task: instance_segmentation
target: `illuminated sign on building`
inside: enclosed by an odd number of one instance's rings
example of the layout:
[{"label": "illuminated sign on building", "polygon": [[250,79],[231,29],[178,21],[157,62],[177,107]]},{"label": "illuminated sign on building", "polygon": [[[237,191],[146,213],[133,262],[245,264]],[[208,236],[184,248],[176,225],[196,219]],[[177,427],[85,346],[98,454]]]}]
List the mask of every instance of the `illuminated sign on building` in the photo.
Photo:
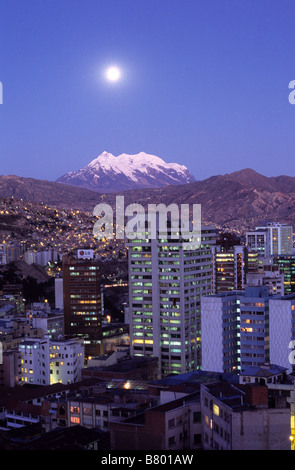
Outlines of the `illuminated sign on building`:
[{"label": "illuminated sign on building", "polygon": [[81,249],[77,251],[77,255],[78,259],[93,259],[94,255],[93,254],[93,250],[85,250]]}]

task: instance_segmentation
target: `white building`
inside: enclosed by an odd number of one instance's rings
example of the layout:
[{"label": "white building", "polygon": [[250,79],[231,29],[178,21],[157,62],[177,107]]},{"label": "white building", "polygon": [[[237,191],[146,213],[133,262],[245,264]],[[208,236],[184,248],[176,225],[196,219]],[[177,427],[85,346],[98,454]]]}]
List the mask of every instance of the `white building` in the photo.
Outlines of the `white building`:
[{"label": "white building", "polygon": [[246,233],[246,244],[249,250],[249,251],[257,253],[259,257],[270,257],[270,232],[266,229],[255,229],[257,230],[253,230]]},{"label": "white building", "polygon": [[50,385],[50,374],[49,343],[49,339],[47,338],[42,339],[38,338],[26,338],[19,346],[19,350],[22,356],[21,361],[22,366],[21,371],[21,382],[26,383],[42,385]]},{"label": "white building", "polygon": [[198,249],[190,250],[185,249],[182,239],[173,240],[168,237],[149,240],[138,239],[132,240],[129,244],[129,314],[131,355],[140,356],[153,356],[159,358],[160,374],[164,376],[173,373],[183,373],[197,368],[201,361],[200,354],[201,341],[200,324],[200,299],[202,295],[211,293],[212,285],[212,266],[211,249],[216,239],[216,230],[213,226],[202,227],[201,244]]},{"label": "white building", "polygon": [[49,263],[53,263],[57,261],[58,261],[58,252],[51,248],[50,249],[38,251],[29,250],[25,252],[24,257],[25,262],[28,264],[35,264],[43,266],[45,266]]},{"label": "white building", "polygon": [[293,352],[295,345],[294,339],[295,339],[294,325],[295,319],[295,294],[277,299],[270,300],[269,305],[269,330],[270,352],[270,362],[285,367],[290,374],[293,370],[295,365],[295,357]]},{"label": "white building", "polygon": [[233,372],[241,370],[241,366],[262,364],[269,361],[269,341],[268,328],[269,296],[267,286],[259,287],[246,287],[245,291],[239,291],[202,297],[201,302],[202,359],[202,369],[220,372]]},{"label": "white building", "polygon": [[277,223],[270,223],[265,226],[256,227],[256,231],[246,232],[246,243],[250,250],[258,252],[262,256],[266,257],[279,254],[291,254],[293,250],[293,227],[288,225]]},{"label": "white building", "polygon": [[24,261],[28,264],[30,265],[35,263],[35,253],[33,251],[29,250],[24,253]]},{"label": "white building", "polygon": [[48,302],[41,303],[32,303],[30,307],[26,312],[26,321],[32,328],[39,329],[43,330],[43,335],[48,337],[50,339],[58,339],[64,335],[64,317],[62,312],[58,311],[52,311]]},{"label": "white building", "polygon": [[74,338],[76,339],[61,341],[50,341],[50,383],[62,383],[64,384],[73,383],[81,380],[81,371],[84,366],[84,349],[83,340]]},{"label": "white building", "polygon": [[39,313],[33,312],[31,322],[33,328],[42,329],[43,333],[48,336],[52,340],[56,340],[64,335],[64,319],[63,314],[47,313],[41,312],[43,313]]},{"label": "white building", "polygon": [[293,250],[293,227],[285,224],[275,223],[270,223],[264,228],[269,231],[270,235],[270,255],[283,254],[291,254]]},{"label": "white building", "polygon": [[55,308],[58,309],[63,310],[63,279],[61,278],[55,278]]},{"label": "white building", "polygon": [[246,287],[245,292],[235,292],[203,297],[201,302],[202,310],[202,369],[223,372],[230,372],[247,367],[261,367],[266,363],[277,364],[291,373],[295,371],[295,294],[287,296],[279,295],[269,295],[267,286],[259,287]]},{"label": "white building", "polygon": [[62,383],[64,384],[73,383],[81,379],[81,371],[84,366],[84,348],[80,339],[76,339],[63,341],[50,341],[47,337],[42,339],[36,338],[25,339],[19,346],[19,350],[21,354],[21,373],[20,382],[25,383],[43,385],[47,385],[55,383]]}]

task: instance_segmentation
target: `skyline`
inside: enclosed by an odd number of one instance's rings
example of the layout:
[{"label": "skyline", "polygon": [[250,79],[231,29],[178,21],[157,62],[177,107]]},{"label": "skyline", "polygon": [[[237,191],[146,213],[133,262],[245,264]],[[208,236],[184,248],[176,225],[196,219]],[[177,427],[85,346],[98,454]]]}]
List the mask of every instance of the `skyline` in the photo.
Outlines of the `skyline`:
[{"label": "skyline", "polygon": [[0,450],[82,450],[105,464],[153,464],[170,463],[190,463],[199,450],[295,450],[295,166],[293,144],[295,117],[295,64],[291,48],[294,42],[295,0],[46,0],[0,0],[0,411]]},{"label": "skyline", "polygon": [[[0,106],[0,135],[1,173],[54,181],[65,173],[82,168],[105,150],[115,155],[145,153],[158,156],[167,162],[184,164],[198,181],[214,175],[234,172],[249,167],[266,176],[295,175],[294,153],[292,140],[295,124],[295,108],[289,101],[289,83],[295,79],[294,61],[291,54],[291,46],[295,38],[293,23],[295,4],[287,0],[283,4],[277,0],[247,1],[155,0],[97,1],[89,0],[86,6],[79,0],[45,1],[28,0],[25,4],[19,0],[1,0],[0,33],[0,79],[3,90],[3,102]],[[113,65],[119,67],[122,77],[114,83],[107,82],[104,76],[107,67]]]}]

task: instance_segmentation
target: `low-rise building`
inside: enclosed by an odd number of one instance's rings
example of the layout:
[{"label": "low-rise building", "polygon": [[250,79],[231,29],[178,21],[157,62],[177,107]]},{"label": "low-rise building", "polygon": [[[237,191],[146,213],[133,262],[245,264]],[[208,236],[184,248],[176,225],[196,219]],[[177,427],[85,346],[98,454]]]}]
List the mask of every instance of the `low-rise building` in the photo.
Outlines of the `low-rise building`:
[{"label": "low-rise building", "polygon": [[82,397],[79,399],[68,400],[67,405],[68,425],[82,425],[88,428],[98,428],[108,432],[111,421],[120,421],[136,414],[139,405],[135,402],[131,403],[115,403],[111,396],[97,396],[95,397]]},{"label": "low-rise building", "polygon": [[60,382],[64,384],[77,382],[81,380],[81,372],[84,366],[84,346],[81,339],[76,338],[74,339],[50,341],[48,337],[43,338],[27,338],[20,343],[19,350],[21,354],[21,365],[22,363],[20,382],[25,383],[43,385],[47,385]]},{"label": "low-rise building", "polygon": [[50,384],[49,353],[49,339],[47,338],[42,339],[38,338],[26,338],[19,346],[19,350],[22,355],[21,364],[22,362],[21,381],[25,383],[44,385]]},{"label": "low-rise building", "polygon": [[269,407],[268,386],[258,384],[231,384],[223,381],[212,384],[201,384],[201,410],[203,422],[202,437],[203,449],[208,450],[290,450],[290,439],[291,432],[290,421],[290,409],[287,399],[275,406]]},{"label": "low-rise building", "polygon": [[81,380],[81,372],[84,366],[84,347],[83,340],[75,338],[71,340],[50,341],[50,383],[55,383],[59,382],[64,384],[77,382]]},{"label": "low-rise building", "polygon": [[158,362],[157,358],[151,357],[131,357],[129,356],[110,366],[92,367],[88,367],[82,370],[82,379],[93,378],[109,380],[118,379],[127,381],[128,380],[145,380],[149,381],[158,379]]},{"label": "low-rise building", "polygon": [[7,429],[18,428],[30,425],[35,425],[49,419],[49,410],[42,406],[27,404],[26,403],[12,402],[7,406],[5,418]]},{"label": "low-rise building", "polygon": [[201,441],[202,430],[200,400],[200,396],[199,391],[186,395],[178,399],[151,408],[142,413],[121,422],[110,422],[110,441],[111,449],[122,450],[168,450],[201,449],[202,444]]},{"label": "low-rise building", "polygon": [[31,328],[36,328],[43,331],[43,335],[47,335],[51,339],[57,339],[64,335],[64,317],[62,312],[58,311],[54,311],[50,308],[48,303],[36,303],[31,305],[30,309],[27,309],[26,314],[26,321]]},{"label": "low-rise building", "polygon": [[12,388],[19,384],[19,382],[21,375],[21,356],[20,352],[16,350],[6,351],[1,354],[0,367],[0,386],[8,387]]}]

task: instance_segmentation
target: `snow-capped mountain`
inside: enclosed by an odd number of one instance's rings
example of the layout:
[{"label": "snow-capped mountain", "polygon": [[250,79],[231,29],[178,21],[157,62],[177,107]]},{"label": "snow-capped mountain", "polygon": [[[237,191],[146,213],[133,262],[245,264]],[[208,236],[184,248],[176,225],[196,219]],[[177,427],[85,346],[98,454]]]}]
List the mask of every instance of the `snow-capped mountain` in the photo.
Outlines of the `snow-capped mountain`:
[{"label": "snow-capped mountain", "polygon": [[139,188],[158,188],[170,185],[176,185],[190,183],[195,181],[194,177],[185,166],[174,163],[167,163],[159,157],[141,152],[134,155],[123,154],[115,156],[105,151],[86,166],[78,171],[70,172],[60,177],[57,182],[68,184],[94,190],[101,193],[106,193],[115,192]]}]

